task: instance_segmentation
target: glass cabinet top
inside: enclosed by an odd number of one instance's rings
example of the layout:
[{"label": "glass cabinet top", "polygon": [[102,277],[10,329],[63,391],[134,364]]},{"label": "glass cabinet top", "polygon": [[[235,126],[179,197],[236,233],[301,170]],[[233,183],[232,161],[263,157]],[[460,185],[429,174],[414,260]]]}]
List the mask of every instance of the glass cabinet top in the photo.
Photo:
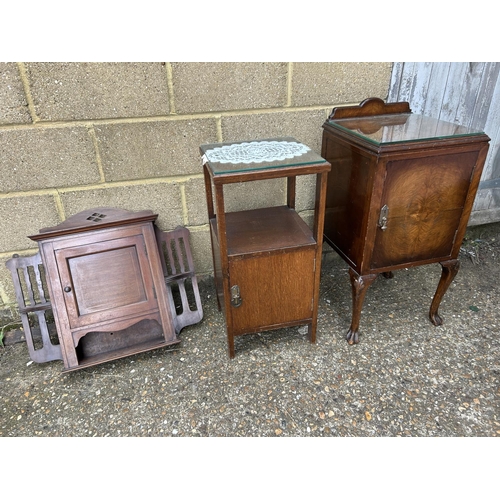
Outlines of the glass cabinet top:
[{"label": "glass cabinet top", "polygon": [[431,139],[440,139],[483,134],[482,131],[474,129],[454,123],[444,121],[422,115],[410,113],[402,113],[363,117],[328,120],[329,124],[337,128],[346,130],[377,145],[390,144],[413,141],[423,141]]},{"label": "glass cabinet top", "polygon": [[246,172],[276,168],[281,168],[322,163],[327,161],[314,152],[310,148],[291,137],[282,137],[269,139],[244,142],[205,144],[200,147],[203,165],[207,163],[214,175],[231,173]]}]

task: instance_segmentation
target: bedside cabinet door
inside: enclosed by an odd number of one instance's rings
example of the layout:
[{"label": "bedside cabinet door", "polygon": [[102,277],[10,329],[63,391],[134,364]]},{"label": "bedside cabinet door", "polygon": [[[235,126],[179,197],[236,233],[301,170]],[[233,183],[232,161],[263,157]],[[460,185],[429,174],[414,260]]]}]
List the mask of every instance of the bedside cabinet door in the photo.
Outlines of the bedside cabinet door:
[{"label": "bedside cabinet door", "polygon": [[392,161],[387,162],[386,175],[382,199],[377,217],[378,223],[371,263],[372,269],[381,268],[432,259],[449,259],[466,200],[472,175],[478,155],[477,151],[435,155],[426,157]]},{"label": "bedside cabinet door", "polygon": [[138,313],[157,308],[157,301],[155,296],[152,277],[146,252],[143,234],[60,249],[55,252],[70,327],[75,328],[110,320],[114,318],[132,316]]},{"label": "bedside cabinet door", "polygon": [[312,319],[313,304],[315,247],[285,253],[277,252],[266,254],[258,257],[234,259],[230,260],[229,287],[238,286],[241,301],[238,307],[230,306],[230,313],[235,334],[260,331],[298,321]]}]

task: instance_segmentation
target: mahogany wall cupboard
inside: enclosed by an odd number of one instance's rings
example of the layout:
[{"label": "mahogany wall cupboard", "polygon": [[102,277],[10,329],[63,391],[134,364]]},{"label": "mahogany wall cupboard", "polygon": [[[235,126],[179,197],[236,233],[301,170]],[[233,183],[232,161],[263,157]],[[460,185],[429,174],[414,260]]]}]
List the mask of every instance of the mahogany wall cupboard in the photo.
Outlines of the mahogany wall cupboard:
[{"label": "mahogany wall cupboard", "polygon": [[47,282],[60,343],[64,371],[71,371],[144,351],[179,343],[170,306],[153,223],[158,216],[148,210],[137,212],[108,208],[97,208],[79,213],[57,226],[44,229],[29,238],[38,242],[47,277]]}]

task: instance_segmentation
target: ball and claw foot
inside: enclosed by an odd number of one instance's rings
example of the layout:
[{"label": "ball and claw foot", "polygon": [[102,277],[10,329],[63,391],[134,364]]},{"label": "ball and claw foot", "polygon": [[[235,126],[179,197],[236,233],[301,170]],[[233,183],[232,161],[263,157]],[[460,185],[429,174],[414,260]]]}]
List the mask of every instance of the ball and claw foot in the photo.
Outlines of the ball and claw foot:
[{"label": "ball and claw foot", "polygon": [[353,331],[350,329],[347,334],[346,339],[349,345],[359,344],[359,338],[358,331]]},{"label": "ball and claw foot", "polygon": [[430,320],[434,326],[440,326],[443,324],[443,320],[442,319],[436,311],[436,313],[432,313],[432,311],[429,315]]}]

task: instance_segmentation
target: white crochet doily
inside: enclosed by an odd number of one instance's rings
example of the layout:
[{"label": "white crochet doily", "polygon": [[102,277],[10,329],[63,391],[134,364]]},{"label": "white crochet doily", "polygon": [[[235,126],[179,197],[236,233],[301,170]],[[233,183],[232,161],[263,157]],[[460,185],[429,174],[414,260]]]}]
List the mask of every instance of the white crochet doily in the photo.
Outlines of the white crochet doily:
[{"label": "white crochet doily", "polygon": [[242,163],[255,163],[281,161],[305,154],[310,148],[302,144],[296,142],[278,141],[256,141],[227,145],[214,148],[205,152],[205,159],[212,162],[237,164]]}]

